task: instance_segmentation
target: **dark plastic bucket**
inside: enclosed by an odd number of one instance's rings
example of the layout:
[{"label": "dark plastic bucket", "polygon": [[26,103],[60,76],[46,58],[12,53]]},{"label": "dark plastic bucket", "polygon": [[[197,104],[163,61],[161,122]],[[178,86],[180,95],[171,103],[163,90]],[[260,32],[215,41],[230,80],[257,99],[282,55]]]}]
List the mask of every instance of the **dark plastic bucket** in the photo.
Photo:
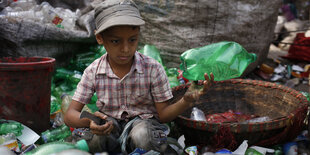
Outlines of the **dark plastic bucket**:
[{"label": "dark plastic bucket", "polygon": [[50,128],[50,108],[51,86],[51,77],[54,70],[55,60],[54,58],[42,57],[19,57],[15,58],[9,57],[0,58],[0,118],[3,119],[14,120],[19,122],[27,126],[39,134],[44,131]]}]

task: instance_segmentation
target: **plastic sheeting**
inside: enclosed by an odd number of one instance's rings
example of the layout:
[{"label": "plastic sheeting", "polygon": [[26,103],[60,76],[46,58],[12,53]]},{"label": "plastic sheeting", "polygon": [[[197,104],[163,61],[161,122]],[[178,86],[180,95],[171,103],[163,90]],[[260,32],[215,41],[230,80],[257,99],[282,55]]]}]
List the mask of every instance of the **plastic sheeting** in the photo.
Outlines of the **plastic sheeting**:
[{"label": "plastic sheeting", "polygon": [[[168,67],[179,67],[180,63],[180,55],[188,49],[199,47],[222,41],[233,41],[239,43],[249,52],[257,54],[258,60],[250,65],[247,70],[249,71],[253,69],[267,57],[269,46],[273,38],[273,32],[276,24],[278,11],[281,4],[281,0],[275,0],[271,1],[265,0],[255,0],[251,1],[243,0],[207,0],[162,0],[158,1],[152,0],[134,0],[138,5],[142,15],[147,24],[141,28],[141,43],[154,45],[159,49],[164,64]],[[96,3],[85,0],[80,0],[79,3],[66,0],[53,1],[55,7],[60,6],[67,7],[71,6],[70,10],[81,9],[81,14],[76,22],[76,29],[72,30],[61,29],[48,25],[23,19],[0,17],[0,56],[35,55],[56,57],[58,63],[64,54],[73,53],[79,50],[86,45],[95,44],[96,42],[93,34],[94,30],[93,7]]]},{"label": "plastic sheeting", "polygon": [[222,41],[233,41],[238,43],[244,47],[248,52],[257,54],[257,61],[249,66],[246,71],[247,72],[252,70],[267,57],[269,46],[274,36],[273,32],[277,21],[278,10],[281,5],[281,0],[250,0],[189,0],[162,0],[158,1],[150,0],[137,0],[137,3],[140,7],[143,16],[146,21],[146,25],[142,30],[142,42],[153,44],[160,49],[164,64],[170,67],[179,67],[180,61],[179,55],[189,49],[195,48]]}]

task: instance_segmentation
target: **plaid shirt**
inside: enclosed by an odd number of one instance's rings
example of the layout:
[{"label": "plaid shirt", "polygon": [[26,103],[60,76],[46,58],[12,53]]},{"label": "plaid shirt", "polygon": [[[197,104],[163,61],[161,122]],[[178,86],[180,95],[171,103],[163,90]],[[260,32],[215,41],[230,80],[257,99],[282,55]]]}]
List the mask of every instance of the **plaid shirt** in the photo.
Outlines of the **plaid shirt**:
[{"label": "plaid shirt", "polygon": [[107,115],[119,119],[124,119],[122,115],[124,112],[128,114],[126,118],[134,117],[139,115],[142,118],[151,118],[152,116],[159,117],[154,103],[167,101],[173,97],[171,91],[169,82],[164,69],[157,61],[140,53],[136,52],[134,58],[133,64],[128,74],[121,79],[114,74],[107,60],[107,54],[96,60],[89,66],[85,70],[72,99],[85,104],[89,103],[92,96],[95,91],[98,99],[96,104],[100,111],[104,112]]}]

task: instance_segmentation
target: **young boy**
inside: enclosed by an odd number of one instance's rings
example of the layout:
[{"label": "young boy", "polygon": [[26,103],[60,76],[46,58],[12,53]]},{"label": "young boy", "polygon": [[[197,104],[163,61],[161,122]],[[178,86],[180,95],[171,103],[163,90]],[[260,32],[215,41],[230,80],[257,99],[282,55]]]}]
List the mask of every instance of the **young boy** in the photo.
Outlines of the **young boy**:
[{"label": "young boy", "polygon": [[[96,39],[99,44],[105,47],[107,53],[100,58],[96,60],[89,66],[85,70],[65,116],[65,123],[69,126],[77,128],[85,127],[89,128],[94,135],[90,142],[91,146],[98,146],[98,148],[90,148],[92,152],[118,152],[129,153],[136,148],[164,152],[167,146],[165,130],[167,126],[160,124],[171,121],[185,110],[192,107],[194,102],[203,94],[207,91],[213,81],[213,76],[211,73],[211,80],[206,73],[202,91],[189,89],[181,100],[173,104],[169,104],[168,100],[173,97],[168,80],[163,67],[155,60],[137,52],[140,28],[145,23],[141,17],[137,7],[131,0],[106,0],[95,8]],[[105,124],[99,125],[87,118],[79,119],[82,108],[88,103],[95,92],[98,98],[96,104],[100,110],[94,114],[99,117],[108,121]]]}]

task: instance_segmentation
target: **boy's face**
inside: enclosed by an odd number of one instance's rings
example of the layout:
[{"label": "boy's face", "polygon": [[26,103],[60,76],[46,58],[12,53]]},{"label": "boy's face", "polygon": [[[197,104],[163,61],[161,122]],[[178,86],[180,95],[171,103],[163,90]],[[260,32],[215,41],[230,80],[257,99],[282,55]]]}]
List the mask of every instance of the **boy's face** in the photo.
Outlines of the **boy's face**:
[{"label": "boy's face", "polygon": [[115,26],[103,31],[105,32],[97,35],[96,36],[97,42],[100,44],[104,45],[105,49],[107,50],[109,63],[113,66],[118,65],[131,65],[133,61],[133,57],[136,51],[138,45],[139,33],[139,27],[135,26]]}]

